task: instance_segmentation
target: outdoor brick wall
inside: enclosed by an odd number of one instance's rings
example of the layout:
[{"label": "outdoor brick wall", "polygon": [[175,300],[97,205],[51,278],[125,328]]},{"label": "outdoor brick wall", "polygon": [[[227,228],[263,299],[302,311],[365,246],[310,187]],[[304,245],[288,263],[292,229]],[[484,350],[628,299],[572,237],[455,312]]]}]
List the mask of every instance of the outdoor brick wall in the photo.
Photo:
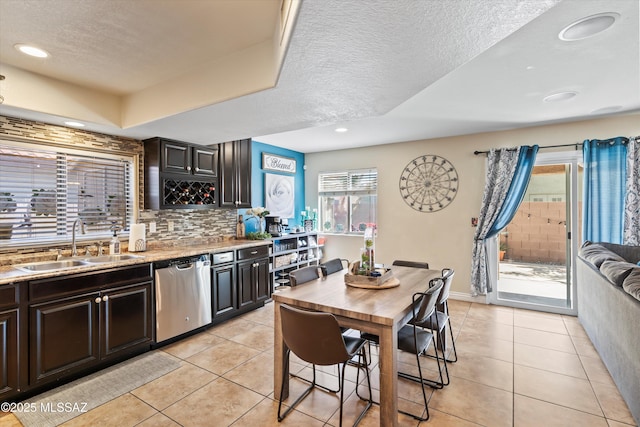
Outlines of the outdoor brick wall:
[{"label": "outdoor brick wall", "polygon": [[502,232],[500,236],[501,247],[506,246],[507,250],[505,259],[517,261],[562,264],[566,264],[566,234],[565,217],[566,206],[565,202],[523,202],[513,220]]}]

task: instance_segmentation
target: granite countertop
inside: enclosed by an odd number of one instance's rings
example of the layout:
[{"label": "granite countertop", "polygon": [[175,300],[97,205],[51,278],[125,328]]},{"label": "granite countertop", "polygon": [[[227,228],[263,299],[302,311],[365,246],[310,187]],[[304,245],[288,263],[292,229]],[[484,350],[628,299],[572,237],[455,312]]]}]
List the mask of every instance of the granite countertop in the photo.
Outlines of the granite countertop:
[{"label": "granite countertop", "polygon": [[[12,266],[0,266],[0,285],[37,279],[62,276],[76,273],[105,270],[111,268],[160,261],[170,259],[203,254],[207,254],[270,244],[271,240],[229,240],[216,243],[209,243],[185,246],[172,246],[165,249],[154,249],[142,252],[133,252],[129,253],[140,257],[141,258],[130,259],[111,262],[73,267],[60,270],[36,272],[28,272],[19,270]],[[87,257],[80,256],[76,259],[82,259]]]}]

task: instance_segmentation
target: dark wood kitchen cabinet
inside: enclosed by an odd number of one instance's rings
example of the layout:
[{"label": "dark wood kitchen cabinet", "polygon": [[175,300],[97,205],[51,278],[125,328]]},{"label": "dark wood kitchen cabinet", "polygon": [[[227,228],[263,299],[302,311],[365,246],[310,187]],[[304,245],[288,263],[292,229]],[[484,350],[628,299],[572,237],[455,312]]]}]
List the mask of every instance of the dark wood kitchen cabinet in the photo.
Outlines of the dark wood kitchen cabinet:
[{"label": "dark wood kitchen cabinet", "polygon": [[145,156],[157,157],[159,153],[160,172],[172,174],[202,176],[217,176],[218,172],[218,147],[210,147],[200,146],[172,140],[160,138],[153,138],[145,141]]},{"label": "dark wood kitchen cabinet", "polygon": [[234,260],[234,252],[230,251],[219,254],[213,254],[212,273],[212,311],[213,321],[216,322],[232,317],[237,309],[236,267]]},{"label": "dark wood kitchen cabinet", "polygon": [[145,181],[145,209],[206,208],[214,208],[218,206],[218,191],[219,149],[217,145],[212,147],[202,146],[156,137],[144,141],[145,157],[144,177]]},{"label": "dark wood kitchen cabinet", "polygon": [[152,297],[152,282],[148,282],[139,285],[129,286],[108,290],[102,292],[101,321],[101,359],[115,357],[137,346],[151,343],[153,326],[152,315],[153,302]]},{"label": "dark wood kitchen cabinet", "polygon": [[36,385],[59,378],[76,370],[96,364],[99,359],[99,332],[97,328],[99,317],[99,291],[81,296],[65,298],[46,303],[30,305],[30,331],[31,343],[30,366],[30,385]]},{"label": "dark wood kitchen cabinet", "polygon": [[226,142],[219,145],[220,149],[220,206],[224,208],[251,208],[251,139],[244,139],[235,141]]},{"label": "dark wood kitchen cabinet", "polygon": [[125,357],[148,350],[152,344],[153,334],[152,324],[153,290],[150,264],[143,264],[95,273],[87,273],[33,281],[29,283],[29,330],[30,334],[29,377],[30,386],[37,386],[66,377],[86,369],[118,361]]},{"label": "dark wood kitchen cabinet", "polygon": [[26,365],[23,366],[20,362],[19,348],[20,350],[19,333],[20,329],[19,324],[21,311],[19,305],[19,290],[18,285],[12,284],[0,286],[0,395],[0,401],[5,401],[9,398],[17,394],[20,388],[22,374],[26,373]]},{"label": "dark wood kitchen cabinet", "polygon": [[249,308],[254,308],[263,304],[271,295],[271,287],[269,271],[269,246],[261,246],[247,249],[237,250],[237,256],[238,262],[237,266],[238,284],[238,308],[242,311]]}]

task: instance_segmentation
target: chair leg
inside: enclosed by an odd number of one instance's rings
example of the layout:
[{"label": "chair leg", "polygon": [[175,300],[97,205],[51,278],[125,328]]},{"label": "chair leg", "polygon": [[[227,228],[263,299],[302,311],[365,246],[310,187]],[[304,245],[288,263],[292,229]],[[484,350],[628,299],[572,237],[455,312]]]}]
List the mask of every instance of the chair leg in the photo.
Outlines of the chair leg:
[{"label": "chair leg", "polygon": [[444,326],[438,334],[437,334],[440,342],[445,373],[446,375],[446,381],[443,377],[441,368],[439,360],[437,356],[438,352],[437,346],[435,346],[435,352],[439,370],[441,384],[442,383],[444,386],[449,385],[450,381],[447,363],[446,354],[445,347],[446,349],[446,339],[445,335],[446,329]]},{"label": "chair leg", "polygon": [[[435,356],[427,356],[435,358],[438,366],[439,376],[439,381],[435,380],[428,379],[423,377],[421,370],[419,373],[419,377],[414,375],[402,372],[398,372],[398,376],[415,382],[421,383],[435,389],[441,389],[445,386],[449,384],[449,376],[447,366],[443,357],[442,361],[444,364],[444,369],[446,376],[446,382],[445,380],[445,376],[443,376],[443,367],[441,366],[441,359],[438,352],[434,334],[432,337],[432,341],[434,348]],[[417,355],[418,358],[421,355]]]},{"label": "chair leg", "polygon": [[283,369],[283,373],[281,385],[281,390],[279,398],[278,413],[278,421],[280,422],[309,394],[315,385],[315,370],[314,373],[314,377],[313,381],[309,387],[291,404],[283,414],[281,414],[281,409],[283,398],[284,388],[284,384],[286,377],[289,373],[288,365],[289,367],[290,350],[287,349],[285,356],[285,364],[286,368]]},{"label": "chair leg", "polygon": [[290,374],[290,376],[313,384],[317,387],[331,393],[336,393],[340,391],[341,389],[341,385],[340,387],[341,382],[340,377],[341,376],[340,369],[338,369],[338,388],[334,390],[326,386],[319,384],[316,383],[316,368],[315,364],[312,365],[313,369],[313,380],[307,380],[309,379],[303,377],[296,374]]},{"label": "chair leg", "polygon": [[[430,416],[428,408],[428,401],[426,395],[425,386],[428,380],[423,378],[421,370],[420,359],[419,354],[416,354],[416,358],[419,374],[419,378],[417,382],[420,382],[422,391],[424,404],[426,413],[426,417],[422,417],[399,409],[399,412],[412,417],[420,421],[427,421]],[[409,379],[414,379],[412,378],[406,378]]]},{"label": "chair leg", "polygon": [[[358,362],[359,360],[356,381],[356,394],[361,400],[368,401],[372,403],[380,404],[372,400],[372,392],[370,380],[370,374],[368,366],[370,365],[370,362],[367,362],[367,358],[366,351],[363,347],[358,355]],[[369,394],[369,398],[365,398],[361,396],[358,391],[359,381],[359,377],[360,369],[364,369],[366,374]]]},{"label": "chair leg", "polygon": [[[354,427],[358,425],[372,405],[374,403],[372,399],[372,393],[369,370],[367,360],[366,351],[363,345],[358,354],[358,362],[356,382],[356,394],[360,399],[368,402],[363,410],[358,417],[355,423],[354,422]],[[362,397],[358,394],[359,379],[359,375],[360,369],[364,369],[366,374],[369,396],[368,400]],[[341,385],[343,390],[345,374],[344,370],[347,364],[348,363],[344,363],[342,367],[342,383]],[[342,407],[343,403],[342,398],[342,390],[341,392],[340,421],[340,427],[342,424]]]},{"label": "chair leg", "polygon": [[452,347],[454,357],[452,360],[448,359],[445,360],[448,362],[453,363],[457,362],[458,358],[455,344],[455,340],[453,334],[451,322],[450,317],[448,322],[450,334]]}]

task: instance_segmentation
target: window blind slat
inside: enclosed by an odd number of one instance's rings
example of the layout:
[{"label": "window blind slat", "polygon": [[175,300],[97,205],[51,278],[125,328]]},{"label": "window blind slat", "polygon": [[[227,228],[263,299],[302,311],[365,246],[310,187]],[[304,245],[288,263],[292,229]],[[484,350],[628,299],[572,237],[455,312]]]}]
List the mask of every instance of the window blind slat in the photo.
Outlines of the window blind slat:
[{"label": "window blind slat", "polygon": [[30,147],[7,145],[0,142],[0,244],[4,245],[39,240],[67,240],[73,223],[78,217],[85,222],[87,234],[107,235],[111,226],[115,224],[128,228],[133,218],[133,201],[132,182],[133,160],[92,154],[84,155],[36,146]]}]

